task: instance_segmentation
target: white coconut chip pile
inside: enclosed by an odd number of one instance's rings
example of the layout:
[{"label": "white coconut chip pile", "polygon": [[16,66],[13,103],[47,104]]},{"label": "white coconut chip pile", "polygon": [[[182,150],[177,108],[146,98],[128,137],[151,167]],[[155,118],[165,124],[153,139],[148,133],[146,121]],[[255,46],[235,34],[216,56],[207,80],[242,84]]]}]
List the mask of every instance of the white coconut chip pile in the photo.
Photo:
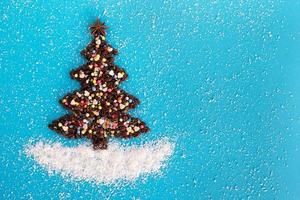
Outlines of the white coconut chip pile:
[{"label": "white coconut chip pile", "polygon": [[39,142],[33,145],[31,144],[26,146],[25,152],[28,157],[33,157],[35,161],[45,168],[50,173],[57,172],[66,177],[71,177],[72,179],[79,180],[92,181],[98,183],[109,184],[119,180],[133,181],[139,177],[155,173],[159,173],[161,169],[172,154],[174,149],[174,144],[165,139],[154,142],[150,142],[140,146],[123,146],[115,142],[110,143],[107,150],[93,150],[92,147],[85,144],[80,145],[76,147],[66,147],[59,143],[53,143]]}]

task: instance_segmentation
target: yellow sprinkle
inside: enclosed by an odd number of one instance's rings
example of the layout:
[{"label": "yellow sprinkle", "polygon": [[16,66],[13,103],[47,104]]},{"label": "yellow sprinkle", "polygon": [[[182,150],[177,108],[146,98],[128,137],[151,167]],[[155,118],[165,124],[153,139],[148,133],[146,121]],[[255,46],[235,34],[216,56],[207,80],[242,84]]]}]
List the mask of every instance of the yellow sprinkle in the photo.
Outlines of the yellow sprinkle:
[{"label": "yellow sprinkle", "polygon": [[124,104],[120,104],[120,109],[124,109],[125,107],[125,105]]},{"label": "yellow sprinkle", "polygon": [[124,74],[119,72],[117,76],[118,78],[122,78],[124,75]]},{"label": "yellow sprinkle", "polygon": [[98,53],[94,58],[95,61],[99,61],[100,57],[100,55]]}]

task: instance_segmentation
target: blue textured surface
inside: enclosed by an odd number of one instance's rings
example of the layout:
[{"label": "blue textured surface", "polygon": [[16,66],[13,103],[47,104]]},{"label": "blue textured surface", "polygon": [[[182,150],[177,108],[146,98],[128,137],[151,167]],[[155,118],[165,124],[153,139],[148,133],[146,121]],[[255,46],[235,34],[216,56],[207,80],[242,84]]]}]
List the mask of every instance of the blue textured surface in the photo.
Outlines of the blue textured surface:
[{"label": "blue textured surface", "polygon": [[[300,69],[300,2],[295,0],[235,1],[200,1],[194,0],[178,1],[172,0],[158,1],[110,1],[106,2],[92,1],[61,1],[1,0],[0,5],[0,181],[1,199],[104,199],[300,199],[300,163],[299,159],[300,125],[300,83],[299,79]],[[87,26],[99,15],[109,26],[108,41],[121,52],[115,61],[129,73],[129,80],[122,85],[127,91],[139,97],[142,103],[132,113],[148,123],[152,131],[134,141],[122,141],[133,143],[148,141],[166,136],[177,140],[176,151],[162,177],[149,177],[145,180],[139,180],[134,184],[119,188],[112,186],[96,186],[90,183],[65,181],[58,175],[50,176],[32,160],[26,158],[23,152],[23,146],[30,140],[48,139],[70,145],[77,142],[61,138],[46,127],[48,123],[66,112],[57,102],[64,94],[78,88],[79,84],[69,78],[68,72],[84,62],[78,53],[90,42]]]}]

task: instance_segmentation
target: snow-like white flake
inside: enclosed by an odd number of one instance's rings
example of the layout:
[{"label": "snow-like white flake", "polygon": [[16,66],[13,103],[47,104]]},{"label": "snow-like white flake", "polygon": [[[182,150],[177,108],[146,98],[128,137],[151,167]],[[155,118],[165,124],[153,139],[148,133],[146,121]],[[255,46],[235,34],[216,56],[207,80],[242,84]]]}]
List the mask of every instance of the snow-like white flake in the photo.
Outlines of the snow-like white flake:
[{"label": "snow-like white flake", "polygon": [[28,157],[32,157],[50,173],[57,172],[65,177],[69,177],[78,180],[92,181],[98,183],[109,184],[119,180],[133,181],[137,178],[141,176],[160,172],[160,170],[165,164],[167,159],[173,154],[174,144],[165,139],[153,142],[152,142],[139,146],[123,146],[116,142],[109,145],[108,150],[93,150],[92,147],[86,144],[82,144],[76,147],[66,147],[59,143],[47,143],[41,141],[33,145],[31,144],[26,146],[25,151]]}]

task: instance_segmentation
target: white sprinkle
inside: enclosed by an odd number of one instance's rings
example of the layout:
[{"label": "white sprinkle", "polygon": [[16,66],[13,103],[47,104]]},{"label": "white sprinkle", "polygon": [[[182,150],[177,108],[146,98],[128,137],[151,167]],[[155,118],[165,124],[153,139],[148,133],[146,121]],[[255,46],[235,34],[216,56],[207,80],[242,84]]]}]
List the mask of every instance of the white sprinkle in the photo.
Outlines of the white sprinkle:
[{"label": "white sprinkle", "polygon": [[80,71],[79,79],[80,77],[81,79],[85,77],[85,76],[84,72]]},{"label": "white sprinkle", "polygon": [[69,103],[72,105],[75,105],[76,103],[74,99],[71,99],[73,100]]},{"label": "white sprinkle", "polygon": [[97,39],[96,39],[95,43],[98,45],[100,45],[101,44],[101,40]]},{"label": "white sprinkle", "polygon": [[91,148],[93,147],[82,144],[76,147],[67,147],[63,146],[59,143],[52,143],[48,144],[43,142],[39,142],[34,145],[28,145],[25,149],[27,156],[32,157],[50,173],[54,172],[58,172],[64,177],[68,177],[72,179],[90,181],[98,183],[109,184],[119,180],[134,181],[139,177],[155,173],[159,173],[161,168],[165,165],[165,161],[173,154],[174,145],[165,139],[163,139],[158,141],[145,144],[141,146],[123,146],[114,142],[109,144],[107,150],[100,150],[96,151]]},{"label": "white sprinkle", "polygon": [[66,126],[62,126],[63,131],[66,131],[64,132],[68,131],[68,127]]},{"label": "white sprinkle", "polygon": [[139,131],[141,129],[137,126],[135,126],[134,129],[135,132]]},{"label": "white sprinkle", "polygon": [[112,70],[108,72],[110,73],[109,74],[110,76],[114,76],[114,71]]},{"label": "white sprinkle", "polygon": [[128,131],[126,132],[132,133],[133,131],[132,127],[128,127],[126,130]]},{"label": "white sprinkle", "polygon": [[114,50],[110,47],[107,48],[108,52],[112,52]]},{"label": "white sprinkle", "polygon": [[89,96],[90,93],[86,90],[84,92],[84,96]]}]

